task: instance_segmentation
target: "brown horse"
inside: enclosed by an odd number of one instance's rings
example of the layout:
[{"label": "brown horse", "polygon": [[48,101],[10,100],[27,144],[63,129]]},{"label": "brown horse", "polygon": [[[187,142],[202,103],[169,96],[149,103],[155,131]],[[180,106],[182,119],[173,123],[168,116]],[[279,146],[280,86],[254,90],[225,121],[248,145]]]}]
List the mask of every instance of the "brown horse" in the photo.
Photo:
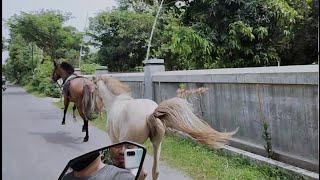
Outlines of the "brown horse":
[{"label": "brown horse", "polygon": [[74,74],[74,68],[69,64],[65,62],[59,63],[54,60],[54,69],[52,75],[52,81],[57,83],[57,80],[61,78],[63,81],[64,108],[64,113],[62,123],[63,126],[65,123],[65,118],[68,107],[70,102],[74,102],[73,112],[73,116],[75,119],[75,109],[77,108],[79,113],[83,120],[84,124],[82,128],[82,132],[86,132],[86,136],[84,138],[84,142],[87,142],[89,138],[88,125],[88,120],[93,120],[93,114],[99,110],[101,113],[102,108],[101,104],[103,104],[101,99],[95,91],[95,86],[92,81],[82,76],[77,76],[79,75]]}]

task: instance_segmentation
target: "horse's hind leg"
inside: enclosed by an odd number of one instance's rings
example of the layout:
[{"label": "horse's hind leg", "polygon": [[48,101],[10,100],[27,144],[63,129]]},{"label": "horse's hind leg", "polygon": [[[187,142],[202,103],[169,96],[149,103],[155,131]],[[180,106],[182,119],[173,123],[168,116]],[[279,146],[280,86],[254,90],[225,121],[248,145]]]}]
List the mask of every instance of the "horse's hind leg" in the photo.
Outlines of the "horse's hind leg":
[{"label": "horse's hind leg", "polygon": [[88,120],[85,120],[85,124],[84,122],[85,126],[84,124],[85,127],[86,135],[84,139],[84,142],[87,142],[89,138],[88,125]]},{"label": "horse's hind leg", "polygon": [[63,126],[65,123],[65,118],[67,110],[68,110],[69,102],[68,98],[65,97],[64,100],[64,113],[62,123]]},{"label": "horse's hind leg", "polygon": [[75,121],[76,119],[75,111],[76,109],[76,104],[74,104],[73,109],[73,117]]},{"label": "horse's hind leg", "polygon": [[160,156],[161,148],[162,141],[165,133],[165,128],[160,119],[156,118],[152,119],[149,119],[149,123],[151,124],[152,128],[150,128],[150,135],[150,139],[153,145],[154,155],[154,159],[152,171],[152,176],[153,180],[155,180],[158,178],[159,172],[159,160]]},{"label": "horse's hind leg", "polygon": [[79,108],[78,106],[78,111],[84,122],[83,129],[84,131],[85,129],[86,135],[84,138],[84,142],[87,142],[89,138],[88,125],[88,121],[83,112],[83,108]]}]

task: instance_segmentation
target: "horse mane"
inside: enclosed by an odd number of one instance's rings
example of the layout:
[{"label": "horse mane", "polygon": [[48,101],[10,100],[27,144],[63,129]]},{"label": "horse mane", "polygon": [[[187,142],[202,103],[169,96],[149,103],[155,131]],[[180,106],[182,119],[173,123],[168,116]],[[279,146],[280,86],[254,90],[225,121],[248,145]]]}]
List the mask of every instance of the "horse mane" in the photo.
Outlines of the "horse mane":
[{"label": "horse mane", "polygon": [[62,62],[60,65],[61,68],[65,70],[68,74],[73,74],[74,73],[74,69],[72,65],[66,62]]},{"label": "horse mane", "polygon": [[123,94],[128,94],[129,96],[133,95],[131,93],[131,90],[128,85],[127,85],[123,83],[117,79],[110,77],[102,76],[101,75],[99,79],[103,81],[104,83],[112,93],[118,96],[118,95]]}]

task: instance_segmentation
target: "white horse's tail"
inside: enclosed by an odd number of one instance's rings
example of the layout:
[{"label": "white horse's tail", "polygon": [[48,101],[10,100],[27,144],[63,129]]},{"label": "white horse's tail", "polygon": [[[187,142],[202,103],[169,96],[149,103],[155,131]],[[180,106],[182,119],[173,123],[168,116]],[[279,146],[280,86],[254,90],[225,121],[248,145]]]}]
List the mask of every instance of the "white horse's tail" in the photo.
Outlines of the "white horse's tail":
[{"label": "white horse's tail", "polygon": [[238,130],[238,128],[231,132],[219,132],[211,127],[210,125],[203,120],[198,118],[193,112],[193,110],[189,103],[185,99],[177,98],[171,98],[160,103],[153,113],[149,117],[147,123],[150,130],[150,138],[156,138],[159,132],[162,134],[164,129],[167,127],[186,133],[201,143],[209,146],[215,148],[220,148],[224,146],[227,142]]}]

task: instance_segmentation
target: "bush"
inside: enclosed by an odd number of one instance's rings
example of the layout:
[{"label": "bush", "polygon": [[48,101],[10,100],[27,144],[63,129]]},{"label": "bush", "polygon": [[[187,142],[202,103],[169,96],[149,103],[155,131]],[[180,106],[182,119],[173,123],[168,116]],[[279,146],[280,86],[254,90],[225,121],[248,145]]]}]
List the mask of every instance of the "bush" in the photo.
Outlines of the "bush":
[{"label": "bush", "polygon": [[52,97],[58,97],[60,96],[59,89],[52,83],[50,78],[52,73],[53,67],[53,63],[49,61],[47,61],[42,64],[39,64],[37,68],[34,70],[34,74],[32,78],[30,83],[33,89],[31,90],[36,91],[37,91],[45,95]]},{"label": "bush", "polygon": [[94,74],[95,74],[96,70],[96,65],[94,64],[82,64],[80,67],[81,74],[87,75]]}]

